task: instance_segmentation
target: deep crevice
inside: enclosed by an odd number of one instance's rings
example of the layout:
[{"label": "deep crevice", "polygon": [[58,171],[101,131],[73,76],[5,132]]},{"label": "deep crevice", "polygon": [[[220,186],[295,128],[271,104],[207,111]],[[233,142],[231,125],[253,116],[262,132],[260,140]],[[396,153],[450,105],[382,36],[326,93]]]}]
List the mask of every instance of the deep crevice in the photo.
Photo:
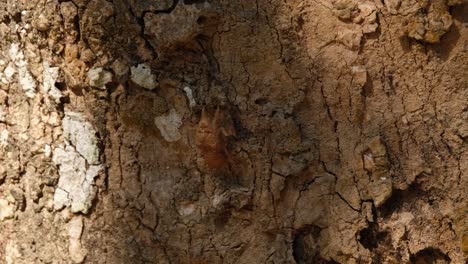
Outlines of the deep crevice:
[{"label": "deep crevice", "polygon": [[443,253],[440,249],[431,247],[429,247],[424,249],[417,252],[416,254],[412,254],[410,257],[410,262],[416,264],[424,264],[447,263],[451,263],[451,260],[449,256]]},{"label": "deep crevice", "polygon": [[297,232],[292,243],[293,256],[296,263],[301,264],[333,264],[338,263],[332,260],[331,261],[323,259],[320,255],[319,241],[321,229],[320,227],[314,225],[310,225],[300,229]]}]

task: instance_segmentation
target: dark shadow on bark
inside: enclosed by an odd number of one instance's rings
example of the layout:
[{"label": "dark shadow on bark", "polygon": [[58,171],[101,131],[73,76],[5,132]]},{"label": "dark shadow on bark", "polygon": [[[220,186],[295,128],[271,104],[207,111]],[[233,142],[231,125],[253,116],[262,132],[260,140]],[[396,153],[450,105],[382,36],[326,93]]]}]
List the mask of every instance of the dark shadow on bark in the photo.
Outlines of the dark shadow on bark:
[{"label": "dark shadow on bark", "polygon": [[[85,242],[93,259],[98,259],[103,253],[111,263],[203,263],[209,260],[215,263],[234,263],[251,249],[279,261],[295,261],[299,263],[338,263],[325,260],[320,254],[320,221],[328,217],[326,208],[320,217],[301,224],[294,222],[300,208],[295,208],[297,201],[323,178],[334,178],[331,189],[335,190],[336,179],[341,176],[340,144],[350,138],[339,138],[338,125],[344,125],[351,132],[362,131],[363,114],[357,113],[355,122],[338,120],[337,115],[366,110],[343,108],[351,99],[352,93],[337,95],[338,89],[327,94],[321,79],[334,65],[324,65],[320,57],[310,58],[306,41],[301,34],[305,21],[300,16],[291,21],[293,26],[280,28],[281,16],[268,7],[228,1],[212,4],[220,8],[219,26],[230,19],[229,14],[243,10],[240,16],[248,34],[227,37],[222,41],[237,42],[240,47],[225,44],[228,50],[222,50],[221,35],[237,28],[221,28],[209,33],[199,32],[168,49],[163,49],[146,33],[144,17],[136,17],[128,0],[115,0],[114,23],[103,39],[103,52],[113,58],[122,60],[130,67],[146,62],[159,81],[159,87],[150,91],[138,86],[129,79],[130,73],[115,79],[104,96],[87,88],[83,94],[89,103],[88,107],[102,140],[108,174],[100,189],[99,198],[86,227]],[[220,105],[232,118],[238,135],[229,145],[239,169],[233,172],[239,185],[218,183],[223,179],[200,168],[193,135],[203,107],[214,109]],[[157,116],[167,115],[172,108],[183,113],[182,138],[174,142],[167,142],[153,120]],[[378,249],[380,244],[388,243],[388,234],[379,230],[375,224],[371,224],[360,232],[360,243],[370,251]],[[379,209],[385,217],[396,210],[406,194],[397,192]],[[369,80],[358,94],[362,98],[374,96],[374,88]],[[191,86],[197,105],[189,108],[184,89]],[[211,23],[209,16],[200,15],[193,22],[201,27]],[[275,234],[256,245],[254,240],[265,232]],[[274,252],[270,254],[270,248],[282,234],[285,238]],[[202,5],[204,1],[184,1],[177,5]],[[158,12],[153,15],[167,16],[179,6],[173,6],[170,12]],[[273,170],[277,176],[278,186],[271,185]],[[380,134],[379,129],[368,129],[367,134]],[[354,102],[358,105],[365,104],[365,98]],[[81,36],[85,40],[91,36],[82,31]],[[331,190],[322,196],[333,196],[335,192]],[[103,65],[108,71],[113,71],[112,65]],[[281,190],[272,194],[275,187]],[[248,120],[258,120],[257,125]],[[324,149],[328,157],[322,157]],[[287,210],[295,210],[291,216]]]},{"label": "dark shadow on bark", "polygon": [[417,252],[416,254],[411,255],[410,259],[412,264],[425,264],[446,263],[451,263],[451,259],[439,249],[438,248],[434,248],[430,247],[432,248],[426,248]]}]

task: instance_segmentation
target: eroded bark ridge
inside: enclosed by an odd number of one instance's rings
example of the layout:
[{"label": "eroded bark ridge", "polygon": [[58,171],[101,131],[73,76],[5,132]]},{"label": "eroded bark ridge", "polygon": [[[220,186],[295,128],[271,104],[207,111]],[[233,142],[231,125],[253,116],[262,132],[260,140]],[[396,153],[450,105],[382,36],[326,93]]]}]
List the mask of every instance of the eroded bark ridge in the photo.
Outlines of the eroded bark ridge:
[{"label": "eroded bark ridge", "polygon": [[468,134],[466,27],[467,4],[464,0],[304,1],[175,1],[131,0],[16,1],[0,0],[0,263],[21,263],[465,263],[468,249],[466,206],[468,155],[466,141]]}]

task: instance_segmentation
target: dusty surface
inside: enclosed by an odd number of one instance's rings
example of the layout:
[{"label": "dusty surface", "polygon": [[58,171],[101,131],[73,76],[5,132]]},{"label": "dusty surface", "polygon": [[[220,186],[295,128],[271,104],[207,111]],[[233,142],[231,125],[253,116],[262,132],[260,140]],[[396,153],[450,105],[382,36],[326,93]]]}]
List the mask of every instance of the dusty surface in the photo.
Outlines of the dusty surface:
[{"label": "dusty surface", "polygon": [[0,263],[465,263],[468,255],[467,191],[468,171],[467,2],[462,0],[425,0],[247,1],[57,0],[0,0]]}]

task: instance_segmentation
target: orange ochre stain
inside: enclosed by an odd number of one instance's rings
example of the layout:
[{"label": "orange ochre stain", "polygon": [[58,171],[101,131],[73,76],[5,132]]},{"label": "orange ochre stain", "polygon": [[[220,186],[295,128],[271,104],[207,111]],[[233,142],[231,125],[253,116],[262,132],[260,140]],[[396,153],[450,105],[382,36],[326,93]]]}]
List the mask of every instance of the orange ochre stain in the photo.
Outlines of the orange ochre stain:
[{"label": "orange ochre stain", "polygon": [[227,143],[226,137],[234,134],[226,131],[233,131],[233,128],[226,129],[224,120],[225,116],[218,107],[212,117],[203,108],[200,120],[196,129],[195,142],[200,154],[203,159],[205,164],[209,169],[218,170],[228,169],[228,155],[226,147]]}]

